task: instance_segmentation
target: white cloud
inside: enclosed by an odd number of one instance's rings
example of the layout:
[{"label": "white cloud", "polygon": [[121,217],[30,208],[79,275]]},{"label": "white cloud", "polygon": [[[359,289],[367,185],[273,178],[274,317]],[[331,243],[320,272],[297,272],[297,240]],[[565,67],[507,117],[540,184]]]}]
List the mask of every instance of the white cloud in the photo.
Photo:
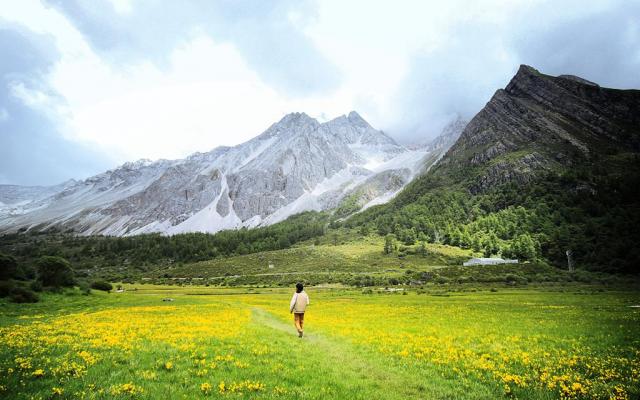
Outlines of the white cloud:
[{"label": "white cloud", "polygon": [[168,70],[161,70],[149,63],[140,64],[117,71],[93,58],[63,61],[52,74],[52,86],[66,98],[70,112],[70,127],[80,138],[94,141],[107,148],[118,149],[128,157],[177,158],[198,150],[203,151],[221,144],[233,144],[252,136],[281,113],[282,101],[274,91],[262,84],[246,66],[232,46],[216,43],[205,37],[201,36],[173,52]]},{"label": "white cloud", "polygon": [[233,145],[249,139],[261,132],[289,111],[305,111],[311,115],[325,113],[335,115],[349,111],[349,93],[340,91],[335,98],[290,99],[263,83],[254,71],[250,69],[232,44],[216,42],[202,32],[194,31],[190,41],[177,48],[171,53],[169,65],[161,68],[149,62],[117,67],[101,59],[92,49],[80,33],[55,10],[33,3],[24,9],[15,9],[11,16],[36,32],[51,34],[56,40],[61,56],[47,78],[50,88],[60,97],[54,100],[47,93],[29,88],[19,82],[13,85],[13,94],[26,104],[47,113],[55,113],[63,123],[63,132],[67,138],[97,145],[119,162],[137,158],[180,158],[197,151],[206,151],[220,145]]},{"label": "white cloud", "polygon": [[[12,93],[26,104],[57,116],[67,138],[100,146],[120,162],[137,158],[178,158],[196,151],[206,151],[218,145],[234,145],[255,136],[288,112],[301,111],[325,119],[356,109],[377,128],[396,128],[397,134],[410,141],[416,131],[434,133],[451,113],[462,110],[472,115],[497,87],[504,86],[522,58],[505,42],[515,34],[534,41],[539,27],[560,26],[566,21],[586,15],[598,15],[616,2],[567,0],[561,7],[548,0],[490,0],[475,2],[456,0],[445,2],[403,1],[393,5],[387,2],[326,0],[318,3],[316,14],[311,17],[290,10],[286,19],[306,36],[297,45],[304,46],[308,37],[321,52],[340,72],[339,87],[329,93],[306,95],[290,94],[279,79],[269,80],[254,70],[256,61],[275,54],[288,56],[286,51],[274,52],[258,43],[236,47],[232,33],[223,39],[210,36],[213,31],[193,30],[186,41],[174,40],[179,46],[170,50],[167,63],[158,66],[146,53],[123,65],[94,50],[82,33],[57,9],[44,6],[36,0],[22,0],[0,5],[0,17],[54,37],[61,57],[46,77],[52,93],[32,89],[20,81],[12,83]],[[128,16],[142,10],[131,0],[109,0],[125,25]],[[281,38],[275,36],[265,43],[286,48],[288,29]],[[313,74],[320,70],[312,69],[296,76],[317,81]],[[242,27],[230,24],[227,30],[241,36]],[[288,59],[280,60],[275,56],[275,66],[287,66]],[[139,27],[146,35],[154,30],[150,27]],[[127,34],[136,34],[136,25]]]},{"label": "white cloud", "polygon": [[121,14],[130,14],[132,11],[133,6],[132,1],[133,0],[109,0],[109,1],[113,6],[116,11],[117,12]]}]

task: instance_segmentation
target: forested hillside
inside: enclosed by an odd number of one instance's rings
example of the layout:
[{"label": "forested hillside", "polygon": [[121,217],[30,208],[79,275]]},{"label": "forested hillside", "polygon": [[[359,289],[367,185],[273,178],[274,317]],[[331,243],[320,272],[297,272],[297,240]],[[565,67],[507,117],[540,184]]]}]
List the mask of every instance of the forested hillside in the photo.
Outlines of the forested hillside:
[{"label": "forested hillside", "polygon": [[487,256],[498,255],[529,260],[541,258],[559,266],[567,266],[567,250],[577,267],[616,272],[637,273],[640,206],[636,192],[640,182],[640,91],[607,89],[572,77],[551,77],[523,65],[504,91],[500,89],[468,125],[457,142],[434,168],[414,181],[390,203],[370,209],[349,219],[345,224],[350,227],[364,226],[376,229],[381,234],[393,234],[406,243],[422,240],[445,243],[481,251]]},{"label": "forested hillside", "polygon": [[28,269],[36,259],[42,256],[58,256],[66,258],[79,270],[118,266],[123,269],[137,269],[142,271],[159,265],[207,260],[214,258],[288,248],[294,243],[322,235],[329,217],[325,213],[307,212],[292,217],[283,222],[262,228],[221,231],[215,234],[192,233],[169,236],[157,234],[149,234],[126,237],[92,236],[76,236],[68,234],[51,232],[43,233],[26,233],[0,236],[0,251],[14,256]]}]

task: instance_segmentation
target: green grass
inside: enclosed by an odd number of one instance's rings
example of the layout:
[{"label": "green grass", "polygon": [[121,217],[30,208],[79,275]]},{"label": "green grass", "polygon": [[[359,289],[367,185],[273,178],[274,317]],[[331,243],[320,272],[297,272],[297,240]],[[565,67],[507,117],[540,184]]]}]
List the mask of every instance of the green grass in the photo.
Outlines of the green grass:
[{"label": "green grass", "polygon": [[345,234],[334,246],[330,237],[323,237],[324,241],[317,245],[307,241],[289,249],[256,253],[175,266],[149,275],[152,279],[167,277],[175,280],[199,278],[214,284],[237,285],[286,285],[300,280],[315,283],[341,283],[352,284],[358,275],[369,276],[379,280],[402,276],[408,271],[432,271],[445,266],[458,265],[473,255],[470,251],[448,246],[428,243],[426,256],[415,254],[416,245],[408,246],[409,252],[403,257],[393,254],[387,255],[383,254],[383,239],[378,236],[370,236],[363,238],[355,238]]},{"label": "green grass", "polygon": [[[80,295],[77,290],[61,295],[44,294],[41,302],[30,305],[0,304],[0,397],[15,399],[42,398],[188,398],[403,399],[410,398],[449,399],[524,398],[545,399],[558,398],[563,393],[559,383],[552,388],[539,384],[543,370],[569,388],[577,382],[589,389],[587,393],[572,392],[574,397],[608,398],[621,390],[632,398],[640,394],[638,383],[640,344],[640,310],[640,294],[634,290],[608,290],[598,286],[579,285],[541,289],[504,289],[445,293],[436,286],[402,295],[380,289],[364,295],[360,290],[307,288],[312,301],[306,317],[305,338],[297,339],[287,308],[291,290],[274,288],[226,288],[137,285],[126,285],[126,293]],[[201,388],[204,383],[212,386],[206,394]],[[364,250],[348,249],[353,257]],[[53,387],[62,389],[62,395],[54,395]],[[224,381],[225,393],[217,388]],[[228,393],[234,383],[237,391]],[[175,301],[162,302],[167,296]]]}]

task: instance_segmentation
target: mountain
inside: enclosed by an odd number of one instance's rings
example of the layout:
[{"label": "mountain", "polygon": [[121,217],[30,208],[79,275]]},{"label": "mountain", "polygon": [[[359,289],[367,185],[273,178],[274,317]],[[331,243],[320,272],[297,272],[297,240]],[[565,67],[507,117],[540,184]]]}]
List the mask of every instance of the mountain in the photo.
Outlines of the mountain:
[{"label": "mountain", "polygon": [[335,216],[344,217],[375,205],[383,204],[395,197],[416,174],[421,174],[427,171],[437,163],[444,154],[457,140],[467,123],[462,117],[458,116],[443,128],[441,133],[436,137],[424,143],[406,146],[418,154],[425,154],[419,162],[417,171],[406,168],[401,168],[384,171],[369,178],[361,184],[353,188],[345,195],[335,211]]},{"label": "mountain", "polygon": [[486,256],[497,255],[534,260],[544,260],[559,265],[567,265],[567,250],[576,264],[586,268],[629,272],[636,271],[640,255],[637,245],[640,220],[640,203],[635,189],[640,183],[640,91],[609,89],[572,75],[549,76],[523,64],[504,89],[498,90],[485,106],[466,126],[457,141],[430,170],[413,181],[388,204],[370,209],[349,219],[346,226],[368,225],[382,234],[392,233],[406,244],[416,240],[438,241],[484,252]]},{"label": "mountain", "polygon": [[54,194],[75,183],[73,179],[57,185],[51,186],[31,186],[9,185],[0,185],[0,214],[18,213],[22,213],[24,208],[29,206],[30,204],[46,198]]},{"label": "mountain", "polygon": [[[33,189],[0,186],[0,198],[24,202],[17,206],[4,206],[0,212],[0,231],[56,229],[86,234],[129,235],[152,232],[175,233],[199,231],[208,232],[273,224],[301,211],[333,209],[347,196],[366,192],[366,201],[385,201],[400,190],[423,167],[423,158],[431,153],[424,149],[411,150],[399,145],[383,132],[372,128],[357,112],[352,112],[322,124],[303,113],[288,114],[257,137],[235,147],[219,147],[207,153],[196,153],[182,160],[136,161],[81,181],[70,182],[58,187]],[[12,192],[24,194],[10,196]]]},{"label": "mountain", "polygon": [[593,83],[571,75],[553,77],[542,74],[531,67],[523,65],[504,90],[498,90],[484,108],[472,119],[463,132],[459,141],[451,149],[439,165],[437,174],[450,174],[454,172],[473,170],[474,175],[460,178],[469,180],[471,192],[483,192],[503,183],[512,182],[526,183],[542,172],[569,168],[576,163],[595,163],[599,155],[637,153],[640,148],[640,92],[636,90],[627,91],[602,88]]}]

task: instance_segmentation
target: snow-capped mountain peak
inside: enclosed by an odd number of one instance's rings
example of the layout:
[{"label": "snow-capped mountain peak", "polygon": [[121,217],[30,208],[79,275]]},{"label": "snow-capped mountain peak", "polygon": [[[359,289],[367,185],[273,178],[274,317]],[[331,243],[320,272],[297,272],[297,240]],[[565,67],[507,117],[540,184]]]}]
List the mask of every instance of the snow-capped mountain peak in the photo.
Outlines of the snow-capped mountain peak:
[{"label": "snow-capped mountain peak", "polygon": [[[274,223],[301,211],[330,209],[336,207],[345,196],[353,194],[362,185],[367,185],[367,194],[379,193],[380,197],[388,199],[411,179],[422,167],[422,160],[427,153],[424,149],[410,150],[397,144],[392,138],[370,126],[360,115],[354,111],[322,124],[304,113],[289,113],[253,139],[233,147],[218,147],[208,152],[194,154],[182,160],[140,160],[129,163],[82,181],[73,182],[63,187],[37,191],[40,195],[19,207],[8,207],[5,200],[0,210],[0,231],[14,231],[21,228],[40,230],[55,227],[84,234],[128,235],[149,232],[176,233],[194,231],[216,232],[220,230]],[[0,185],[0,196],[9,189]]]}]

